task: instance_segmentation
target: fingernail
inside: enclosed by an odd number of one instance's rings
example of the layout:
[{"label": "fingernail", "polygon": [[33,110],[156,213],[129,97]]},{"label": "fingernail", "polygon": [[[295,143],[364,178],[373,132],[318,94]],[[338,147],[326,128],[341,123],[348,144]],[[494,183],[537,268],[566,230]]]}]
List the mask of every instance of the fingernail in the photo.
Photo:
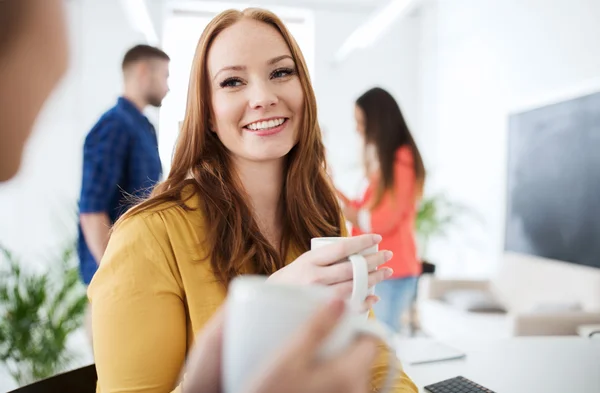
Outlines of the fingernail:
[{"label": "fingernail", "polygon": [[393,252],[392,252],[388,250],[387,249],[384,253],[384,258],[386,262],[392,259],[393,255]]},{"label": "fingernail", "polygon": [[381,242],[382,238],[382,236],[377,234],[373,234],[375,235],[372,235],[373,240],[376,244],[377,243]]},{"label": "fingernail", "polygon": [[385,278],[389,278],[393,273],[393,269],[389,268],[385,268],[384,275]]}]

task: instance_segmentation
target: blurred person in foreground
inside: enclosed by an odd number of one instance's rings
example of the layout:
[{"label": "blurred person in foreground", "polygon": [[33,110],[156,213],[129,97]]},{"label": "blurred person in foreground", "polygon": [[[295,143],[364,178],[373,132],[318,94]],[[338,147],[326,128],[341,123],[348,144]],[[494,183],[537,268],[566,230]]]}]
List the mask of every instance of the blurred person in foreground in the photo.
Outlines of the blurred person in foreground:
[{"label": "blurred person in foreground", "polygon": [[[15,175],[19,168],[24,148],[35,120],[45,101],[68,67],[68,45],[62,0],[6,0],[0,2],[0,92],[0,181],[7,181]],[[291,392],[289,382],[293,381],[294,392],[355,392],[369,378],[368,367],[375,355],[375,344],[372,340],[364,339],[358,341],[341,357],[325,362],[316,360],[316,350],[328,334],[333,330],[343,311],[343,303],[339,299],[324,306],[320,311],[273,360],[277,362],[265,365],[261,374],[255,376],[246,393],[274,393],[284,391]],[[207,324],[205,328],[197,337],[197,345],[191,350],[186,371],[186,385],[185,392],[220,393],[220,355],[223,321],[223,315],[220,310]]]}]

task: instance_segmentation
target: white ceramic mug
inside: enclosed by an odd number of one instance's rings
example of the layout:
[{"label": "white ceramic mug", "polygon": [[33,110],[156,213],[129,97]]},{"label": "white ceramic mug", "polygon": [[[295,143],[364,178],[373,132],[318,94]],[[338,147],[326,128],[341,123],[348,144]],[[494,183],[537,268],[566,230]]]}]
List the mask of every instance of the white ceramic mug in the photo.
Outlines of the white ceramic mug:
[{"label": "white ceramic mug", "polygon": [[[266,360],[270,360],[313,316],[319,308],[335,296],[333,289],[322,286],[296,286],[268,282],[264,276],[249,276],[236,277],[230,285],[226,304],[223,340],[222,380],[225,393],[240,393]],[[395,353],[391,345],[392,333],[382,324],[375,320],[367,320],[350,311],[346,311],[337,326],[326,340],[318,355],[326,359],[339,354],[344,350],[360,335],[371,335],[383,341],[390,349],[390,353]],[[395,376],[396,362],[390,361],[385,390],[389,387]]]},{"label": "white ceramic mug", "polygon": [[[351,298],[351,304],[358,309],[361,308],[368,295],[374,295],[374,287],[369,288],[368,281],[369,270],[367,262],[364,256],[370,255],[378,252],[378,245],[374,245],[356,254],[351,255],[348,259],[350,260],[353,270],[353,288]],[[330,244],[335,243],[348,238],[340,237],[320,237],[311,239],[311,249],[313,250]],[[368,311],[363,316],[368,317]]]}]

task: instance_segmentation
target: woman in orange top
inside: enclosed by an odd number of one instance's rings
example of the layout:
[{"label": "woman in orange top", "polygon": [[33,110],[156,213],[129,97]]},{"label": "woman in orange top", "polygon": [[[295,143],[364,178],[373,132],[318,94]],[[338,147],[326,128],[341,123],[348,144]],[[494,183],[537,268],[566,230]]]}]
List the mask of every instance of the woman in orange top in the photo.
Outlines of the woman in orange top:
[{"label": "woman in orange top", "polygon": [[377,233],[384,237],[379,247],[393,251],[395,257],[385,265],[392,268],[395,272],[389,279],[377,285],[376,292],[382,300],[373,307],[377,318],[385,322],[396,331],[400,331],[400,317],[410,306],[416,294],[417,279],[421,272],[421,265],[417,255],[414,230],[416,213],[416,205],[422,194],[425,177],[425,170],[420,154],[396,101],[388,92],[380,88],[373,88],[365,93],[356,101],[355,112],[358,133],[363,137],[365,145],[365,168],[369,181],[369,186],[361,199],[356,201],[345,200],[344,214],[353,226],[352,235],[364,233]]},{"label": "woman in orange top", "polygon": [[[168,178],[156,187],[150,198],[126,213],[116,225],[98,270],[88,290],[92,305],[93,337],[99,389],[102,393],[131,392],[157,393],[190,391],[185,378],[181,382],[179,374],[195,336],[223,303],[229,282],[242,273],[269,275],[269,280],[299,285],[318,283],[333,286],[346,293],[352,289],[352,268],[346,256],[380,242],[381,238],[372,234],[357,237],[309,252],[312,237],[345,235],[342,213],[326,171],[324,149],[318,124],[315,97],[301,52],[281,20],[267,10],[249,9],[242,12],[231,10],[219,14],[208,25],[199,40],[192,66],[187,107]],[[389,363],[396,364],[395,355],[381,346],[364,383],[354,386],[351,391],[377,391],[384,384]],[[391,391],[407,393],[418,391],[399,366]],[[367,259],[372,268],[391,259],[391,253],[383,249]],[[389,267],[373,271],[368,279],[373,286],[392,274]]]}]

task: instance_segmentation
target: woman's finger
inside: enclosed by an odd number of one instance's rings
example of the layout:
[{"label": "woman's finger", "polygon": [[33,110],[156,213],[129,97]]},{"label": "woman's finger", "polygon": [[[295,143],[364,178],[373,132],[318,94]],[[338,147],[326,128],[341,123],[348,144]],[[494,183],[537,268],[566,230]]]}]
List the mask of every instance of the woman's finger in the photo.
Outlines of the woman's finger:
[{"label": "woman's finger", "polygon": [[308,252],[304,255],[314,264],[324,266],[330,265],[346,259],[350,255],[358,253],[379,243],[382,239],[380,235],[367,234],[354,237],[344,238],[344,239]]},{"label": "woman's finger", "polygon": [[350,261],[344,261],[332,265],[320,267],[317,268],[317,274],[320,276],[317,280],[318,283],[326,285],[332,285],[352,280],[353,276],[353,269],[352,265]]},{"label": "woman's finger", "polygon": [[369,295],[364,302],[360,312],[365,312],[371,309],[380,299],[378,296],[374,295]]},{"label": "woman's finger", "polygon": [[[368,287],[370,288],[385,280],[390,277],[393,273],[393,269],[388,267],[384,267],[369,273],[368,282]],[[347,297],[352,294],[353,284],[352,275],[350,275],[350,278],[346,281],[333,284],[329,284],[334,288],[338,296]]]},{"label": "woman's finger", "polygon": [[[332,285],[353,280],[353,271],[352,262],[345,260],[331,265],[320,267],[317,271],[319,275],[316,282],[326,285]],[[373,254],[369,255],[365,257],[369,272],[374,272],[380,266],[391,259],[393,255],[392,251],[383,250]]]},{"label": "woman's finger", "polygon": [[393,274],[393,270],[392,269],[388,267],[384,267],[373,272],[369,273],[368,284],[369,287],[372,287],[388,278]]},{"label": "woman's finger", "polygon": [[392,259],[393,255],[392,251],[386,250],[381,250],[379,252],[365,256],[369,272],[375,271],[378,267]]},{"label": "woman's finger", "polygon": [[380,301],[380,297],[376,295],[368,295],[364,303],[371,307]]}]

